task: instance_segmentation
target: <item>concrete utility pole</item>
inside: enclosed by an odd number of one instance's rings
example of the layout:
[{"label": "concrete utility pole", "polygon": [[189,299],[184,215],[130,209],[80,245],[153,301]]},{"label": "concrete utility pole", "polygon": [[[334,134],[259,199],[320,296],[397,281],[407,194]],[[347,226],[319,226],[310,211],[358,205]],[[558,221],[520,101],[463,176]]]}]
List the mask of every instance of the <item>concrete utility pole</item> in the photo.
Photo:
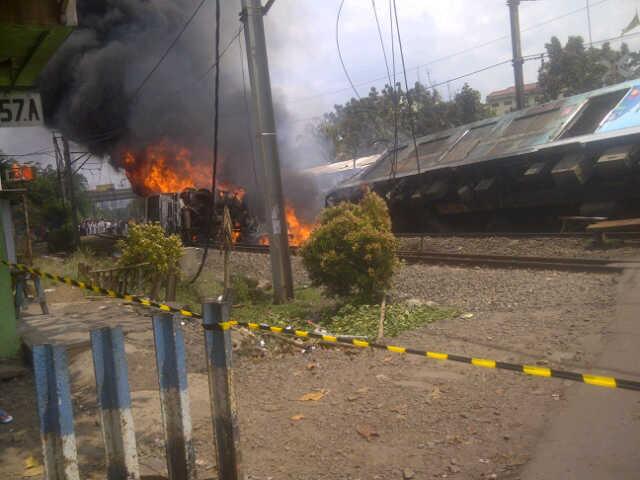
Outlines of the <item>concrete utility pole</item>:
[{"label": "concrete utility pole", "polygon": [[62,137],[63,149],[65,168],[65,174],[67,178],[68,186],[68,193],[71,210],[73,225],[73,238],[75,247],[78,248],[80,245],[79,233],[78,228],[79,223],[77,205],[75,197],[75,191],[73,183],[73,173],[71,163],[70,153],[68,141],[65,137]]},{"label": "concrete utility pole", "polygon": [[590,0],[586,0],[586,10],[588,26],[589,42],[589,47],[593,46],[592,33],[591,19],[590,12]]},{"label": "concrete utility pole", "polygon": [[[293,298],[293,289],[292,274],[288,241],[288,230],[285,215],[277,140],[264,28],[263,17],[265,13],[260,0],[241,0],[242,10],[241,16],[244,26],[249,73],[253,103],[253,109],[259,170],[264,189],[265,214],[268,226],[274,297],[275,303],[281,303]],[[267,2],[268,7],[274,2]]]},{"label": "concrete utility pole", "polygon": [[66,195],[66,187],[65,187],[62,173],[63,167],[63,163],[62,154],[59,147],[58,140],[55,133],[52,133],[52,139],[53,143],[55,152],[56,168],[58,184],[60,190],[62,201],[63,207],[66,209],[67,200]]},{"label": "concrete utility pole", "polygon": [[519,18],[519,10],[520,0],[507,0],[507,4],[509,8],[511,29],[511,34],[513,57],[513,65],[515,82],[516,100],[516,109],[519,110],[523,109],[525,105],[524,88],[523,65],[524,61],[522,57]]}]

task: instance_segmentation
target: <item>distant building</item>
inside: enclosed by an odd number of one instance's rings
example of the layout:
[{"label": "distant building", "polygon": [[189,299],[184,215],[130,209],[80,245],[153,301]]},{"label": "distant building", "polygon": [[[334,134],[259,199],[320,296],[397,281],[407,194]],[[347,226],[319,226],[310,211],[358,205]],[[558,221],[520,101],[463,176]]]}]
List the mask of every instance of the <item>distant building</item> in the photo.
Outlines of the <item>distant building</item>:
[{"label": "distant building", "polygon": [[[516,98],[515,87],[512,86],[505,89],[492,92],[487,95],[486,99],[486,103],[495,113],[498,116],[511,112],[516,109]],[[541,92],[537,83],[524,84],[525,98],[525,108],[531,106],[541,103],[536,100],[536,98]]]}]

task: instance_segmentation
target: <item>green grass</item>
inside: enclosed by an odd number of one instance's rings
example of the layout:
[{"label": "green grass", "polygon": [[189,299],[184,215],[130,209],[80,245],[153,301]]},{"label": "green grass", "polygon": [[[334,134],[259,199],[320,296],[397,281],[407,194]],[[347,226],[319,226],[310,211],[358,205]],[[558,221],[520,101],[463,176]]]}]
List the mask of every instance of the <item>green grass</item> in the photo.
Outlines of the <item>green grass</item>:
[{"label": "green grass", "polygon": [[[77,278],[78,274],[78,263],[84,263],[90,265],[92,269],[107,268],[113,265],[113,260],[105,257],[97,257],[90,251],[85,249],[77,251],[65,257],[43,256],[34,258],[34,267],[46,272],[68,277]],[[58,283],[51,280],[44,278],[44,285],[48,286]]]},{"label": "green grass", "polygon": [[[458,312],[452,308],[421,306],[409,306],[402,304],[393,304],[386,307],[384,330],[384,337],[394,337],[404,331],[416,329],[424,325],[456,316]],[[373,339],[377,334],[380,315],[380,305],[362,305],[356,306],[348,304],[344,306],[332,317],[327,321],[326,326],[332,333],[364,336]]]},{"label": "green grass", "polygon": [[[360,305],[344,304],[325,296],[321,289],[314,287],[295,288],[295,299],[289,303],[278,305],[271,304],[272,290],[257,290],[257,282],[244,278],[235,278],[233,282],[236,294],[232,315],[233,319],[244,322],[264,323],[277,326],[292,326],[303,329],[313,329],[310,321],[332,333],[362,336],[373,338],[377,333],[380,310],[379,305]],[[392,304],[387,306],[384,330],[385,337],[393,337],[406,330],[411,330],[436,321],[454,317],[458,314],[457,310],[452,308],[423,306],[408,306],[404,304]],[[199,302],[203,295],[198,293],[201,287],[183,285],[184,289],[179,288],[179,301],[194,310],[200,312]],[[208,283],[206,290],[219,295],[222,291],[222,285],[218,282]]]}]

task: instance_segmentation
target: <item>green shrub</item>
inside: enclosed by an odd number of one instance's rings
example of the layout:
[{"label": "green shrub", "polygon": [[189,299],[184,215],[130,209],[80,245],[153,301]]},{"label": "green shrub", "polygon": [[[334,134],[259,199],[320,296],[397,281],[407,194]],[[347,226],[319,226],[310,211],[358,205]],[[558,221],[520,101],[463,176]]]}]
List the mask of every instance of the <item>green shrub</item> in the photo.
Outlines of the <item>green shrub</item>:
[{"label": "green shrub", "polygon": [[242,275],[231,274],[231,286],[233,302],[243,304],[248,303],[255,304],[259,304],[267,302],[271,299],[271,295],[265,290],[259,287],[259,282],[255,279]]},{"label": "green shrub", "polygon": [[74,242],[74,227],[72,223],[68,222],[62,225],[61,227],[50,230],[47,235],[47,247],[49,251],[53,253],[58,252],[69,252],[73,251],[75,247]]},{"label": "green shrub", "polygon": [[378,303],[390,285],[394,270],[397,263],[396,256],[397,241],[391,231],[391,222],[385,201],[373,192],[368,192],[359,204],[342,203],[336,206],[327,208],[321,213],[319,225],[312,233],[310,237],[302,246],[300,252],[305,266],[314,285],[324,286],[328,294],[362,303]]},{"label": "green shrub", "polygon": [[171,270],[177,270],[178,263],[182,253],[182,243],[178,235],[166,235],[160,224],[154,223],[148,223],[146,224],[134,224],[130,226],[126,239],[118,241],[118,246],[122,251],[122,255],[119,261],[120,265],[133,265],[141,263],[150,263],[153,271],[162,274],[169,272]]}]

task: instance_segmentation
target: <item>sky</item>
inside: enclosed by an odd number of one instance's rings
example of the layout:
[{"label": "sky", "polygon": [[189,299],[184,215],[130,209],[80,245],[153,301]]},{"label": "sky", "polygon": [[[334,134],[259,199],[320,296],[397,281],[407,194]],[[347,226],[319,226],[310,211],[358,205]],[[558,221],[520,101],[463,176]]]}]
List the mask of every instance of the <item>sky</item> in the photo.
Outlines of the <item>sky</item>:
[{"label": "sky", "polygon": [[[511,55],[509,16],[506,0],[396,0],[406,67],[410,84],[418,80],[426,84],[445,83],[437,88],[445,99],[454,94],[467,82],[485,96],[492,91],[513,85],[513,75],[510,63],[446,84],[448,80],[509,59]],[[276,0],[265,21],[274,97],[287,108],[296,123],[302,124],[331,110],[335,104],[343,103],[355,95],[343,72],[336,47],[336,20],[341,0]],[[371,86],[384,87],[386,68],[370,0],[344,0],[339,26],[339,38],[345,64],[359,94],[365,96]],[[589,33],[585,0],[523,0],[520,9],[523,55],[545,52],[545,44],[554,34],[564,43],[569,35],[581,35],[588,43]],[[589,0],[591,15],[591,33],[594,42],[618,36],[640,8],[640,0]],[[51,132],[43,128],[0,128],[0,149],[7,153],[24,154],[51,148]],[[121,182],[122,176],[103,161],[104,167],[94,163],[91,171],[84,171],[91,185]],[[389,0],[375,0],[388,58],[391,63]],[[541,61],[537,59],[524,64],[525,82],[535,82]],[[229,68],[237,68],[240,58],[236,43],[226,54]],[[228,22],[222,25],[223,44],[235,34],[239,24]],[[38,164],[51,162],[51,155],[29,157]],[[403,79],[397,43],[395,43],[398,80]],[[626,40],[632,49],[640,49],[640,36]],[[225,0],[222,8],[229,8],[233,1]],[[211,21],[206,11],[200,22]],[[620,41],[612,41],[613,48],[619,47]]]}]

